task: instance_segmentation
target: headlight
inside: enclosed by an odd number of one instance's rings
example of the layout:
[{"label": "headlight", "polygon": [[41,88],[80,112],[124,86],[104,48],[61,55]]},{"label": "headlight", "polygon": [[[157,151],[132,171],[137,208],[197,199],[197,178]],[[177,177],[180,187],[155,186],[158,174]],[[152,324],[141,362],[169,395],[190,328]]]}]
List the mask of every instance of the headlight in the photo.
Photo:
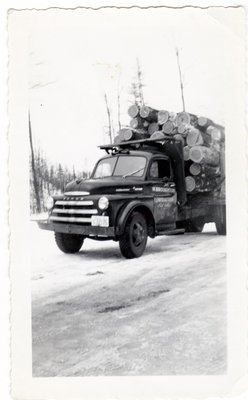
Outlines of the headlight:
[{"label": "headlight", "polygon": [[46,202],[46,207],[49,211],[50,210],[53,208],[54,204],[54,199],[52,197],[48,197],[47,201]]},{"label": "headlight", "polygon": [[98,202],[98,205],[99,209],[104,210],[106,210],[107,209],[109,205],[109,201],[108,198],[104,196],[105,197],[101,197]]}]

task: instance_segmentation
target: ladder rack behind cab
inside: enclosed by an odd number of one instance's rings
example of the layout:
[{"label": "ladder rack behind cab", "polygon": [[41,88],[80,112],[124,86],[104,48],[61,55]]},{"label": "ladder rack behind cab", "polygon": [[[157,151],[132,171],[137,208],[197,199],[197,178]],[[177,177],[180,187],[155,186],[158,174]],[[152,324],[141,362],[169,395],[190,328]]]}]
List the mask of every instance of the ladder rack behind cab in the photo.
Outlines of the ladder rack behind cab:
[{"label": "ladder rack behind cab", "polygon": [[125,141],[118,143],[102,145],[98,146],[100,149],[108,150],[112,150],[120,148],[140,149],[143,145],[150,145],[152,146],[161,148],[163,146],[167,143],[179,143],[181,142],[174,139],[174,138],[167,135],[165,135],[165,137],[161,139],[162,138],[152,139],[148,138],[144,139]]}]

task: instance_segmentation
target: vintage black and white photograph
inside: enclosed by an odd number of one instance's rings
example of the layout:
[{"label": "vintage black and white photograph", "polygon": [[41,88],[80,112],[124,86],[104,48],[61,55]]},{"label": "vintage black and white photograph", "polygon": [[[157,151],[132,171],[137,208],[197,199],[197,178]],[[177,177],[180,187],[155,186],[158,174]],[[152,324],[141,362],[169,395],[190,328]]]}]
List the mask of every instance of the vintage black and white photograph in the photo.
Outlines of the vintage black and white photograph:
[{"label": "vintage black and white photograph", "polygon": [[[9,28],[10,67],[19,71],[10,75],[10,94],[18,97],[12,103],[24,100],[20,108],[25,125],[16,131],[17,119],[13,118],[11,142],[18,156],[12,170],[13,175],[26,178],[15,182],[21,204],[27,202],[17,229],[25,218],[25,228],[20,239],[30,245],[22,250],[27,261],[28,303],[30,314],[30,378],[163,377],[227,377],[232,368],[230,364],[233,347],[229,347],[229,312],[237,307],[229,301],[229,289],[232,278],[227,261],[232,236],[238,229],[232,216],[234,201],[231,196],[236,193],[237,219],[242,216],[243,199],[228,184],[239,177],[238,169],[243,156],[239,149],[242,144],[243,114],[240,86],[243,63],[244,10],[240,7],[178,7],[111,7],[64,9],[60,8],[9,10]],[[238,254],[230,253],[231,269],[236,256],[237,270],[239,266]],[[16,108],[10,104],[10,115],[14,115]],[[18,42],[19,33],[25,40]],[[230,129],[237,124],[239,131]]]}]

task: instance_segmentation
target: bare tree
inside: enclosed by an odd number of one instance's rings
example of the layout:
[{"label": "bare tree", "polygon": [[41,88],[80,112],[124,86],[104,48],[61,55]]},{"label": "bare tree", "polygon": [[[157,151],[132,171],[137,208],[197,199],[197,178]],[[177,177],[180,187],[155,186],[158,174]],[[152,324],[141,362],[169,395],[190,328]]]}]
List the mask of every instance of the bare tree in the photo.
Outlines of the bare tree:
[{"label": "bare tree", "polygon": [[185,106],[184,93],[184,89],[182,77],[181,68],[180,64],[179,53],[178,48],[176,48],[176,54],[178,67],[179,73],[180,82],[181,94],[182,99],[183,111],[185,111]]},{"label": "bare tree", "polygon": [[[39,179],[39,171],[37,170],[39,163],[36,158],[36,150],[33,145],[33,134],[31,125],[30,108],[28,112],[29,128],[29,138],[31,153],[31,162],[32,180],[36,205],[37,206],[32,208],[36,212],[41,212],[43,207],[42,203],[43,199],[42,191],[43,189],[42,184],[43,186],[43,181]],[[31,68],[35,66],[35,72],[37,67],[41,67],[45,64],[43,60],[37,60],[36,54],[34,51],[30,51],[29,54],[31,69],[31,73],[29,83],[29,88],[28,86],[30,92],[34,90],[54,84],[57,81],[51,80],[41,79],[34,75],[32,77],[32,71],[34,74],[33,68]],[[32,199],[32,192],[31,197]]]},{"label": "bare tree", "polygon": [[112,130],[111,142],[112,144],[112,142],[115,137],[115,129],[113,117],[111,112],[111,132]]},{"label": "bare tree", "polygon": [[130,90],[130,92],[134,99],[134,103],[138,105],[139,105],[139,98],[137,90],[137,86],[135,82],[132,82]]},{"label": "bare tree", "polygon": [[76,178],[75,168],[73,164],[73,168],[72,175],[73,180],[77,179]]},{"label": "bare tree", "polygon": [[120,131],[121,128],[121,119],[120,115],[121,111],[119,110],[121,110],[120,103],[120,77],[118,81],[117,94],[117,104],[118,110],[117,108],[118,118],[118,127]]},{"label": "bare tree", "polygon": [[143,88],[144,87],[143,80],[143,72],[142,74],[140,63],[138,57],[137,59],[137,79],[138,91],[141,105],[143,106],[144,105],[144,101]]},{"label": "bare tree", "polygon": [[134,79],[134,80],[131,84],[130,92],[131,94],[134,98],[134,103],[138,105],[138,106],[142,106],[144,105],[144,101],[143,86],[144,88],[143,79],[143,75],[138,57],[137,59],[137,73]]},{"label": "bare tree", "polygon": [[112,125],[113,125],[111,112],[108,101],[107,95],[108,94],[104,93],[104,98],[107,112],[108,120],[108,132],[110,140],[110,144],[111,143],[113,142],[112,131]]},{"label": "bare tree", "polygon": [[120,92],[118,88],[117,98],[118,114],[118,126],[119,130],[121,129],[121,125],[120,114]]},{"label": "bare tree", "polygon": [[36,173],[35,158],[33,144],[32,132],[30,115],[30,111],[28,112],[29,130],[29,136],[31,155],[31,164],[33,180],[34,192],[35,193],[36,207],[38,213],[41,212],[41,204],[39,192],[39,186],[37,177]]}]

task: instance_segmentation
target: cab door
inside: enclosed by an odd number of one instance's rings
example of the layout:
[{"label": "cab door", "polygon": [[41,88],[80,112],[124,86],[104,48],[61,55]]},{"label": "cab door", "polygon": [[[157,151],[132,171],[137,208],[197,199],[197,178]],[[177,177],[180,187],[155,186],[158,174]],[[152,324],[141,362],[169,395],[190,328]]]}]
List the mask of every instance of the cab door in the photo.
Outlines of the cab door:
[{"label": "cab door", "polygon": [[170,225],[175,224],[176,220],[177,210],[177,196],[176,192],[175,183],[173,182],[172,171],[169,159],[167,158],[155,158],[152,159],[148,168],[148,176],[147,176],[151,190],[154,200],[154,214],[156,225]]}]

